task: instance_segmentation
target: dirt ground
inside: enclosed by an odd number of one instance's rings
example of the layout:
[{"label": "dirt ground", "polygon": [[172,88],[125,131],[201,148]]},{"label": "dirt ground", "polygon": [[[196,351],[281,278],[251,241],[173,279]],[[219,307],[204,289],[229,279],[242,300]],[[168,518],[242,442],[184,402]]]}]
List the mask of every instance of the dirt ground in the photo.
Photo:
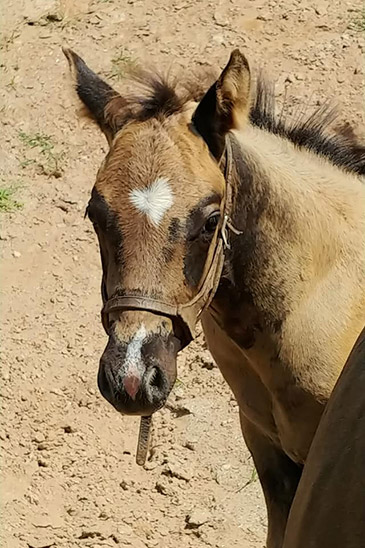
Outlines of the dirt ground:
[{"label": "dirt ground", "polygon": [[152,457],[144,470],[135,464],[138,419],[119,416],[99,394],[96,384],[98,360],[106,341],[100,322],[100,266],[96,239],[83,214],[98,166],[106,151],[106,142],[93,125],[79,116],[61,44],[72,47],[117,88],[126,66],[137,62],[172,68],[193,66],[222,67],[235,46],[245,51],[253,67],[264,67],[276,84],[280,99],[286,94],[301,109],[311,108],[327,97],[340,105],[344,118],[361,126],[364,40],[360,0],[228,0],[213,2],[206,0],[106,0],[58,2],[50,0],[2,0],[1,5],[1,102],[2,144],[0,152],[0,189],[11,187],[15,193],[7,203],[14,211],[1,213],[2,302],[1,433],[2,475],[1,498],[2,548],[91,547],[165,548],[214,547],[262,548],[265,544],[266,512],[254,466],[240,435],[236,405],[204,345],[202,334],[178,359],[178,382],[166,408],[156,415]]}]

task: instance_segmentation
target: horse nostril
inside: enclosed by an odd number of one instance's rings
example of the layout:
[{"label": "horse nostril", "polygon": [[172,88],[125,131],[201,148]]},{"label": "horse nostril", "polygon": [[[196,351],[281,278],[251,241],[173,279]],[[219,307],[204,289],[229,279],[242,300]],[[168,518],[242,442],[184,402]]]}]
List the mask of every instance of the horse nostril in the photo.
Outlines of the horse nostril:
[{"label": "horse nostril", "polygon": [[158,367],[153,367],[147,372],[146,377],[146,385],[151,391],[151,388],[153,392],[159,392],[163,390],[165,383],[163,375],[161,371]]}]

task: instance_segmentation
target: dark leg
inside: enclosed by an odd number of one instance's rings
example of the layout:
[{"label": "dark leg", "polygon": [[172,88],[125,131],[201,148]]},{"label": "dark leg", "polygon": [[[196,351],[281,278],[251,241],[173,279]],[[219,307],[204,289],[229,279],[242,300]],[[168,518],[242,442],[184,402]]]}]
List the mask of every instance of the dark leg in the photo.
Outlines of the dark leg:
[{"label": "dark leg", "polygon": [[241,426],[245,441],[252,455],[263,490],[266,502],[268,517],[268,525],[267,548],[282,548],[287,519],[289,512],[302,472],[302,467],[298,465],[293,461],[283,452],[273,444],[269,438],[262,434],[260,430],[240,412]]}]

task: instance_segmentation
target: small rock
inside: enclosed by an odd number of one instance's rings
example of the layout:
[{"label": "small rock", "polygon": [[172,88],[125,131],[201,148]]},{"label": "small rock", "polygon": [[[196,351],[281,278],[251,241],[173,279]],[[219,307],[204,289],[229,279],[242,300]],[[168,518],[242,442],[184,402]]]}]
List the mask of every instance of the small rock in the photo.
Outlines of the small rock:
[{"label": "small rock", "polygon": [[325,6],[316,6],[314,9],[315,12],[318,16],[322,16],[326,15],[327,11],[327,10]]},{"label": "small rock", "polygon": [[45,436],[41,433],[37,433],[32,439],[32,441],[39,444],[45,441]]},{"label": "small rock", "polygon": [[56,545],[54,538],[48,531],[41,531],[36,534],[31,536],[27,535],[25,537],[28,548],[50,548]]},{"label": "small rock", "polygon": [[194,508],[190,514],[186,516],[185,520],[187,525],[187,528],[191,528],[194,529],[199,527],[210,521],[211,517],[211,516],[208,511],[202,508]]},{"label": "small rock", "polygon": [[50,389],[50,393],[51,393],[58,396],[62,396],[64,395],[60,389],[55,388],[51,390]]},{"label": "small rock", "polygon": [[48,450],[49,447],[47,443],[43,442],[42,442],[37,445],[37,450],[42,451]]},{"label": "small rock", "polygon": [[217,25],[224,27],[224,26],[228,26],[230,22],[225,13],[222,13],[221,10],[217,9],[216,10],[213,17]]},{"label": "small rock", "polygon": [[170,485],[167,482],[157,481],[155,485],[155,488],[157,492],[163,495],[167,496],[172,497],[176,496],[176,490]]},{"label": "small rock", "polygon": [[304,77],[302,73],[296,73],[295,75],[295,79],[298,81],[303,81],[304,79]]},{"label": "small rock", "polygon": [[211,355],[209,351],[205,351],[198,356],[198,359],[202,368],[204,368],[210,370],[214,369],[216,367]]},{"label": "small rock", "polygon": [[289,74],[289,75],[286,76],[285,81],[285,82],[289,83],[293,83],[294,82],[294,78],[293,76]]},{"label": "small rock", "polygon": [[4,381],[9,381],[10,379],[10,375],[8,371],[2,371],[2,377]]},{"label": "small rock", "polygon": [[168,495],[168,490],[167,486],[162,483],[158,481],[157,481],[155,485],[156,491],[163,495]]},{"label": "small rock", "polygon": [[222,44],[223,45],[225,41],[224,36],[220,34],[217,34],[212,37],[213,42],[214,42],[218,44]]},{"label": "small rock", "polygon": [[196,449],[196,445],[193,441],[187,440],[184,445],[187,448],[192,451],[195,451]]},{"label": "small rock", "polygon": [[21,257],[21,253],[17,251],[13,251],[12,253],[14,258],[19,258]]},{"label": "small rock", "polygon": [[152,460],[153,461],[147,461],[144,466],[145,470],[149,470],[150,471],[156,469],[159,465],[160,464],[156,461]]},{"label": "small rock", "polygon": [[182,465],[180,463],[174,462],[169,462],[165,467],[162,473],[164,475],[176,478],[188,482],[192,479],[192,475],[191,472]]},{"label": "small rock", "polygon": [[174,394],[177,400],[181,399],[185,396],[185,392],[182,386],[177,386],[174,390]]},{"label": "small rock", "polygon": [[63,18],[62,14],[56,11],[55,12],[51,12],[46,15],[46,17],[47,21],[52,22],[60,22],[64,19]]}]

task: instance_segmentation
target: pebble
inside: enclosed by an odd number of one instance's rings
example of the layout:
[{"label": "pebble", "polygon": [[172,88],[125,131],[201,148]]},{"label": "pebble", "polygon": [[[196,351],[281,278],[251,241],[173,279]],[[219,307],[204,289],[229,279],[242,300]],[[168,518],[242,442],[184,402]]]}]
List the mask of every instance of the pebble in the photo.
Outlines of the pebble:
[{"label": "pebble", "polygon": [[14,250],[12,253],[13,257],[15,258],[19,258],[21,257],[21,253],[17,251]]},{"label": "pebble", "polygon": [[51,393],[58,396],[62,396],[64,395],[60,389],[56,388],[52,389],[51,388],[50,393]]},{"label": "pebble", "polygon": [[165,467],[163,471],[163,475],[174,477],[174,478],[188,482],[192,479],[192,474],[190,470],[184,467],[184,466],[177,462],[169,462]]},{"label": "pebble", "polygon": [[215,34],[217,35],[213,35],[212,40],[214,42],[218,44],[224,44],[225,40],[223,35],[219,34]]},{"label": "pebble", "polygon": [[186,448],[192,451],[195,451],[196,449],[196,443],[193,442],[189,440],[187,440],[184,445]]},{"label": "pebble", "polygon": [[37,450],[43,451],[48,450],[48,444],[44,442],[42,442],[37,445]]},{"label": "pebble", "polygon": [[209,512],[205,509],[201,508],[194,508],[189,515],[187,515],[185,520],[189,528],[197,528],[203,525],[211,520],[211,516]]},{"label": "pebble", "polygon": [[326,15],[327,11],[327,8],[324,6],[316,6],[314,9],[315,13],[319,16],[323,16]]},{"label": "pebble", "polygon": [[213,17],[216,24],[223,27],[226,26],[228,26],[230,22],[229,20],[224,13],[222,13],[218,8],[215,12]]}]

